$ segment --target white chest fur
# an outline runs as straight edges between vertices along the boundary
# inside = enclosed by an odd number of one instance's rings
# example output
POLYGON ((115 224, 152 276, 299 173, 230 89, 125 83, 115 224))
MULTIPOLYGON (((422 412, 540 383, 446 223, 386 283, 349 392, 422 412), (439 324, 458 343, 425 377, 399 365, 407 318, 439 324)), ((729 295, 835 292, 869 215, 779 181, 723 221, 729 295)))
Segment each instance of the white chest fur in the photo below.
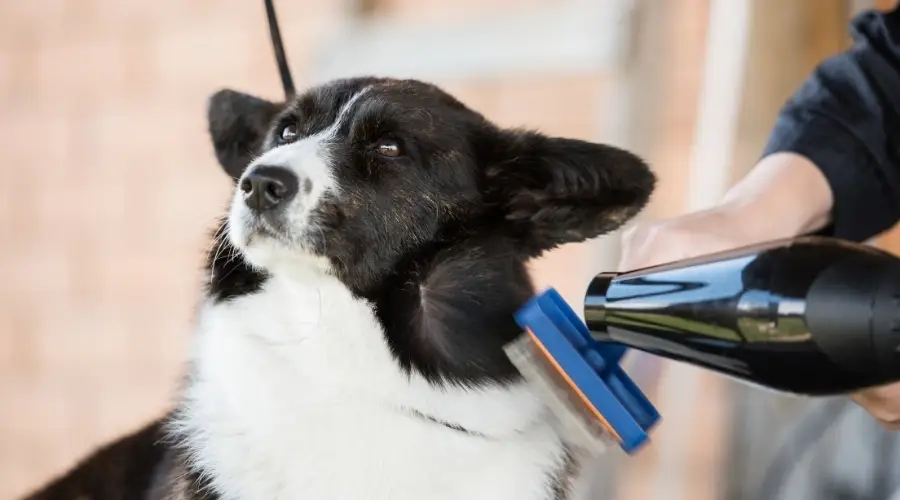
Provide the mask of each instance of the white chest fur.
POLYGON ((550 500, 550 475, 560 470, 563 452, 558 440, 544 419, 544 408, 525 387, 437 390, 420 377, 403 373, 390 354, 380 327, 368 304, 353 297, 336 279, 314 273, 307 276, 269 279, 262 292, 221 304, 205 304, 201 311, 194 354, 194 375, 186 393, 180 422, 195 460, 212 475, 213 485, 227 500, 327 498, 417 500, 421 499, 550 500), (468 435, 410 415, 408 408, 485 435, 468 435))

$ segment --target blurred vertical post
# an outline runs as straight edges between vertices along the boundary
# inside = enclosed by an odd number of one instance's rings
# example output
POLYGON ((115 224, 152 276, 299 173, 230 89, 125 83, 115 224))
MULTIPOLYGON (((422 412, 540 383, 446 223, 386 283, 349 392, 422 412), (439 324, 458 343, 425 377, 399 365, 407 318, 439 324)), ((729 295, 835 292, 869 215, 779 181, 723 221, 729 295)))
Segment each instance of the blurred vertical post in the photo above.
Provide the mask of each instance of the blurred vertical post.
MULTIPOLYGON (((846 47, 848 40, 848 21, 852 6, 850 0, 797 0, 786 2, 782 0, 754 0, 751 4, 747 57, 738 119, 729 184, 738 181, 758 159, 781 107, 820 61, 846 47)), ((782 436, 791 431, 793 424, 812 406, 809 402, 756 389, 728 381, 726 385, 732 403, 730 421, 732 425, 727 466, 727 490, 722 496, 731 500, 756 500, 755 492, 782 436)), ((818 498, 821 478, 814 474, 808 474, 794 485, 785 498, 818 498)))

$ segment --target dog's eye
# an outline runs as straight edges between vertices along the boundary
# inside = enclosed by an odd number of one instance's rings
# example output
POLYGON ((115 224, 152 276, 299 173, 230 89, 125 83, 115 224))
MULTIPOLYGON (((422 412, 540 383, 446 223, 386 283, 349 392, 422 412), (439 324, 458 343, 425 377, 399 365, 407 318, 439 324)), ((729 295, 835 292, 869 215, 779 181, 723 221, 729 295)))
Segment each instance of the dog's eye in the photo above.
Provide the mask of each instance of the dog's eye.
POLYGON ((297 136, 297 124, 289 124, 284 126, 281 130, 280 135, 280 140, 284 142, 288 142, 294 140, 297 136))
POLYGON ((393 140, 384 140, 377 144, 376 149, 377 153, 383 156, 393 158, 398 157, 402 155, 402 150, 399 143, 393 140))

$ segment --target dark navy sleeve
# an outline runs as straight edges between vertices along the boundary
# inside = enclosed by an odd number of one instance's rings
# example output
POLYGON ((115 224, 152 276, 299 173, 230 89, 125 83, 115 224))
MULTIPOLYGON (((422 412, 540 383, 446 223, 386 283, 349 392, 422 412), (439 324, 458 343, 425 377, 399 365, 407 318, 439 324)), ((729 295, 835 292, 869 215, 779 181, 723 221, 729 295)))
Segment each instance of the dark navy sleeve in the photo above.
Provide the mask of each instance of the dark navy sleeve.
POLYGON ((892 227, 900 218, 900 6, 892 11, 886 12, 868 11, 857 16, 851 24, 853 47, 822 62, 783 107, 765 148, 764 155, 780 152, 793 152, 808 158, 822 171, 832 190, 835 202, 830 226, 822 233, 860 242, 892 227))

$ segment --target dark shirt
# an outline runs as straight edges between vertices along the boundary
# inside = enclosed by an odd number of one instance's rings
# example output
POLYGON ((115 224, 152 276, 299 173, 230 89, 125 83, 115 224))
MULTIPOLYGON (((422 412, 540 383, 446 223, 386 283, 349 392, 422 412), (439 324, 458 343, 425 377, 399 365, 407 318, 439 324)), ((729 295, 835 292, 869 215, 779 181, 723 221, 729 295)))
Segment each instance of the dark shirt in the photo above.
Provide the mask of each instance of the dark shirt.
POLYGON ((889 12, 868 11, 856 17, 851 24, 853 48, 823 61, 783 107, 763 154, 788 151, 797 153, 810 159, 825 175, 834 195, 833 222, 823 233, 837 237, 858 241, 865 240, 892 227, 900 218, 900 6, 889 12))

